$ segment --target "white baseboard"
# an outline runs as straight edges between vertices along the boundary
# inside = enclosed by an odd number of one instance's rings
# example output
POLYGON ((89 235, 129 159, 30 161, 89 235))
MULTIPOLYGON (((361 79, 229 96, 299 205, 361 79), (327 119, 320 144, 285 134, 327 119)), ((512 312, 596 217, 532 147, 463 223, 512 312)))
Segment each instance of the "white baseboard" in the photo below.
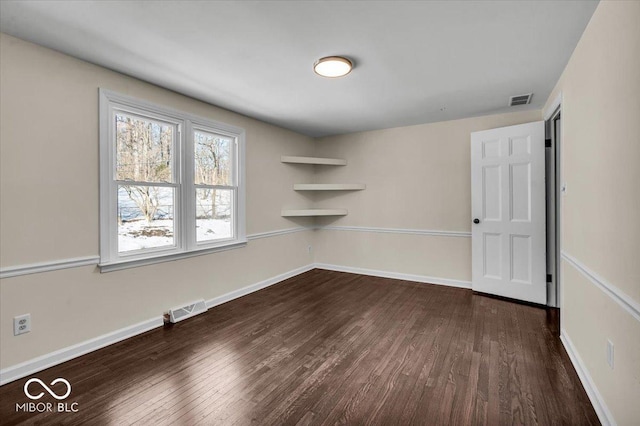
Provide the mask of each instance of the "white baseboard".
POLYGON ((346 266, 320 263, 316 263, 315 268, 341 272, 345 272, 379 277, 397 279, 416 282, 425 283, 436 284, 467 289, 471 289, 471 282, 467 281, 418 275, 393 272, 346 266))
POLYGON ((206 301, 207 308, 211 308, 262 289, 313 269, 316 267, 312 264, 310 264, 284 273, 259 282, 225 294, 206 301))
POLYGON ((145 332, 163 325, 163 318, 160 316, 155 318, 130 326, 103 335, 50 353, 13 366, 0 370, 0 386, 5 384, 62 363, 96 350, 145 332))
MULTIPOLYGON (((10 367, 0 370, 0 386, 102 348, 148 331, 163 325, 163 317, 159 316, 103 335, 50 353, 10 367)), ((315 263, 298 268, 206 301, 207 308, 211 308, 270 286, 315 268, 320 269, 411 281, 415 282, 436 284, 467 289, 471 288, 471 282, 466 281, 361 268, 321 263, 315 263)), ((562 329, 560 338, 595 410, 602 424, 606 426, 615 426, 616 422, 608 408, 565 330, 562 329)))
POLYGON ((564 329, 561 329, 560 339, 568 354, 572 363, 602 425, 605 426, 615 426, 616 423, 603 398, 599 392, 593 380, 571 340, 564 329))
MULTIPOLYGON (((0 385, 3 385, 102 348, 143 333, 163 325, 163 316, 156 317, 97 337, 41 356, 19 364, 0 370, 0 385)), ((207 308, 211 308, 270 286, 315 268, 389 278, 426 283, 430 283, 463 288, 471 288, 471 282, 457 280, 366 269, 326 264, 309 264, 228 293, 206 301, 207 308)))
MULTIPOLYGON (((153 329, 162 326, 164 323, 162 315, 103 335, 50 353, 10 367, 0 370, 0 386, 70 360, 153 329)), ((207 301, 206 306, 210 308, 243 296, 315 268, 310 264, 231 292, 207 301)))

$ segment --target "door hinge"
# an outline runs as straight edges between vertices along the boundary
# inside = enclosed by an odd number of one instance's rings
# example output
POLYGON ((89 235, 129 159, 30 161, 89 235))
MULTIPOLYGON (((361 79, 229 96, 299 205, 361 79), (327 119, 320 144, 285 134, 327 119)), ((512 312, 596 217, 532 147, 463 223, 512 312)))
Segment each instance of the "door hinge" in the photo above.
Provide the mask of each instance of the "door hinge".
POLYGON ((550 144, 552 144, 552 140, 550 139, 545 139, 545 147, 551 148, 549 147, 553 146, 550 144))
POLYGON ((549 283, 551 283, 553 281, 552 278, 552 274, 547 274, 546 282, 547 281, 549 283))

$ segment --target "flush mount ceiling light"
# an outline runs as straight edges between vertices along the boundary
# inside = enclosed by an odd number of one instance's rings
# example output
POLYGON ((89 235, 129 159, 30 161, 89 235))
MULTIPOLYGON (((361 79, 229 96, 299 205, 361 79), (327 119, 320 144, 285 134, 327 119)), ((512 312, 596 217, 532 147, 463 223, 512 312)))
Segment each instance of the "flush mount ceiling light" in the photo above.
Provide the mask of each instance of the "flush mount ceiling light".
POLYGON ((341 77, 348 74, 351 70, 353 66, 352 62, 346 58, 338 56, 323 57, 314 63, 314 72, 321 76, 332 78, 341 77))

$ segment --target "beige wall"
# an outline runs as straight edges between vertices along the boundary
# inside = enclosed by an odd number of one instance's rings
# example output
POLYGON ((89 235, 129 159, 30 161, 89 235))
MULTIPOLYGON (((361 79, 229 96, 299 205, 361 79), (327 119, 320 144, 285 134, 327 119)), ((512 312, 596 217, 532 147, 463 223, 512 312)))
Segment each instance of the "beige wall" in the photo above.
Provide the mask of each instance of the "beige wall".
MULTIPOLYGON (((526 111, 351 134, 320 139, 316 147, 316 153, 322 156, 347 158, 348 166, 317 169, 314 178, 317 182, 361 182, 367 184, 366 190, 339 194, 321 194, 314 200, 318 206, 346 207, 350 214, 336 220, 324 220, 319 222, 335 226, 348 226, 466 232, 471 232, 470 132, 541 120, 540 111, 526 111)), ((319 231, 316 254, 316 262, 465 281, 471 281, 471 238, 344 231, 319 231)))
MULTIPOLYGON (((562 250, 583 264, 590 270, 626 294, 629 300, 640 303, 640 31, 640 2, 602 1, 596 10, 548 102, 546 107, 562 92, 563 157, 562 162, 563 181, 567 183, 567 192, 562 201, 562 250)), ((640 413, 640 325, 638 321, 570 264, 562 262, 563 282, 562 327, 573 343, 618 424, 623 425, 637 424, 640 413), (607 338, 615 344, 615 366, 613 372, 607 365, 605 355, 607 338)))
POLYGON ((640 170, 638 166, 640 157, 640 2, 626 2, 604 1, 598 6, 571 59, 549 100, 548 105, 561 90, 563 97, 563 179, 567 184, 567 194, 563 198, 563 249, 617 286, 636 300, 640 301, 640 204, 640 170))
POLYGON ((640 418, 640 346, 640 322, 609 297, 567 262, 562 261, 563 283, 562 294, 564 298, 561 321, 564 332, 571 340, 597 388, 618 425, 637 425, 640 418), (614 370, 610 369, 606 363, 606 342, 608 338, 615 344, 615 355, 614 370))
MULTIPOLYGON (((3 267, 98 255, 98 87, 105 88, 244 128, 247 141, 247 234, 296 227, 305 221, 292 222, 279 216, 282 206, 306 203, 304 196, 291 190, 293 182, 309 180, 313 169, 280 164, 280 154, 308 155, 313 153, 313 139, 245 117, 3 34, 0 38, 0 191, 2 195, 0 206, 0 262, 3 267)), ((5 368, 64 347, 161 315, 167 308, 198 298, 209 299, 311 263, 307 248, 314 235, 309 231, 250 241, 248 247, 184 260, 102 274, 94 266, 2 279, 0 286, 0 367, 5 368), (26 313, 32 313, 32 333, 13 337, 12 317, 26 313)))
MULTIPOLYGON (((474 131, 539 120, 540 111, 505 114, 325 138, 317 141, 244 117, 2 34, 0 41, 0 153, 0 234, 0 263, 4 267, 98 254, 98 137, 97 88, 103 87, 242 127, 247 131, 247 229, 249 234, 310 224, 306 221, 281 219, 279 209, 310 204, 349 208, 349 216, 317 222, 326 225, 470 232, 469 134, 474 131), (297 193, 291 190, 292 182, 364 182, 367 190, 336 195, 297 193), (284 165, 279 162, 280 154, 309 155, 347 157, 349 165, 337 168, 284 165)), ((4 368, 161 314, 166 308, 197 297, 208 299, 313 262, 306 247, 313 243, 316 262, 465 281, 470 281, 470 238, 335 230, 297 233, 251 241, 246 248, 101 275, 93 266, 4 279, 0 284, 0 367, 4 368), (34 331, 18 338, 12 335, 12 316, 31 311, 34 331)), ((638 303, 640 299, 640 189, 640 141, 640 2, 604 2, 598 7, 549 101, 563 92, 563 174, 569 190, 563 198, 563 249, 638 303)), ((562 326, 618 424, 631 424, 640 417, 640 333, 638 321, 568 263, 563 261, 562 326), (605 361, 606 338, 615 342, 616 368, 611 372, 605 361)))
MULTIPOLYGON (((290 220, 280 217, 280 210, 324 202, 322 194, 297 193, 291 189, 294 182, 354 180, 369 184, 367 191, 342 195, 325 202, 350 208, 351 214, 336 224, 462 231, 469 231, 469 132, 539 119, 539 112, 518 113, 349 135, 315 142, 311 139, 213 106, 3 34, 0 38, 0 123, 0 190, 3 196, 0 205, 0 265, 6 267, 98 255, 98 87, 105 88, 242 127, 247 133, 247 233, 251 234, 312 224, 306 219, 290 220), (310 155, 315 153, 348 157, 348 167, 330 168, 281 164, 280 154, 310 155), (397 204, 403 206, 401 215, 395 214, 397 204)), ((0 368, 5 368, 160 315, 169 307, 197 298, 210 299, 315 261, 320 262, 461 280, 469 280, 470 238, 405 235, 309 231, 250 241, 248 247, 200 257, 102 274, 93 266, 2 279, 0 288, 0 368), (32 314, 33 329, 29 334, 13 337, 12 317, 28 312, 32 314), (306 250, 309 245, 315 246, 312 255, 306 250)))

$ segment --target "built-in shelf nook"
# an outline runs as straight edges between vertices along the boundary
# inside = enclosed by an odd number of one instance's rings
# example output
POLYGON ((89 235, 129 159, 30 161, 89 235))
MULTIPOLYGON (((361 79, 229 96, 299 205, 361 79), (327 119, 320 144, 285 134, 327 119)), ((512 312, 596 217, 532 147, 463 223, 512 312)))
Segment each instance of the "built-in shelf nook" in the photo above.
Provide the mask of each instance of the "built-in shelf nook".
MULTIPOLYGON (((366 185, 362 183, 340 183, 336 184, 322 183, 314 184, 304 183, 297 183, 292 187, 296 191, 356 191, 365 189, 366 185)), ((347 209, 331 208, 312 208, 308 209, 283 209, 281 213, 282 217, 300 217, 304 216, 308 217, 319 216, 343 216, 348 214, 347 209)), ((281 162, 293 164, 302 164, 328 166, 343 166, 347 165, 347 159, 295 156, 281 156, 281 162)))
POLYGON ((347 161, 344 159, 324 158, 314 157, 290 156, 281 156, 281 162, 286 163, 300 164, 323 165, 343 166, 347 164, 347 161))
POLYGON ((348 211, 345 209, 290 209, 286 210, 284 208, 280 214, 284 217, 292 217, 315 216, 343 216, 348 214, 348 211))

